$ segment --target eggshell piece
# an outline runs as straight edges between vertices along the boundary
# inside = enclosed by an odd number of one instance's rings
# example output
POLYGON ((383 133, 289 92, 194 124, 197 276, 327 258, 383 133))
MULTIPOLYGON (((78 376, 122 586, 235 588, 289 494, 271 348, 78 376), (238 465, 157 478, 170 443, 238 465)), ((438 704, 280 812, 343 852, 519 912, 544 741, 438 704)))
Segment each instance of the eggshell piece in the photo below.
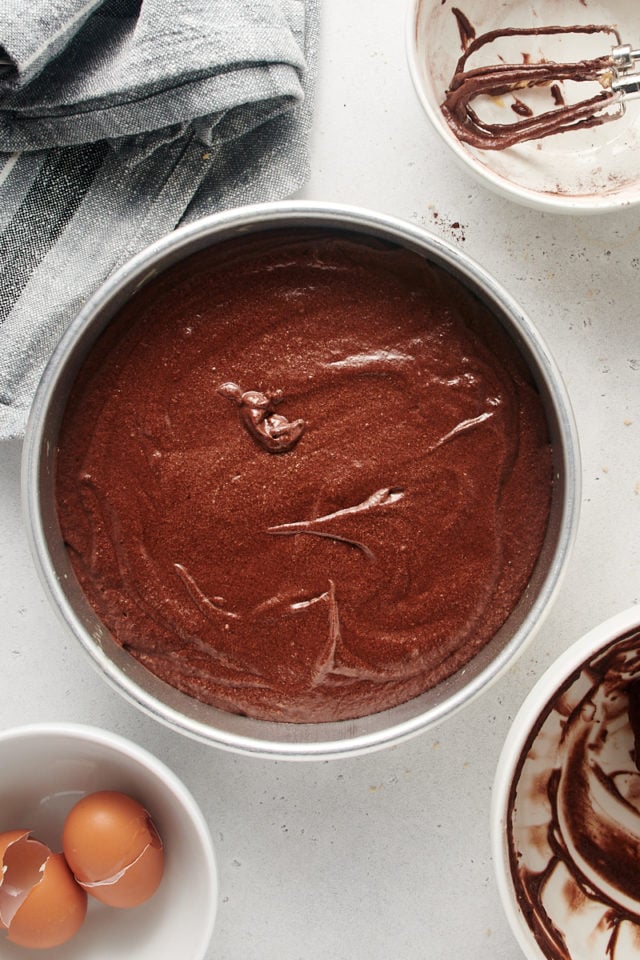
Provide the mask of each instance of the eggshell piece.
POLYGON ((98 883, 81 885, 88 893, 108 906, 124 909, 132 908, 140 905, 150 898, 160 885, 164 868, 164 855, 162 847, 149 844, 140 856, 113 880, 98 883))
POLYGON ((42 867, 52 852, 47 846, 31 838, 29 830, 13 830, 0 834, 0 930, 7 930, 16 912, 32 888, 41 878, 42 867))
POLYGON ((109 905, 124 908, 137 906, 152 896, 161 881, 164 863, 163 845, 148 812, 136 799, 116 791, 100 791, 83 797, 70 811, 63 829, 63 851, 77 881, 94 897, 109 905))
POLYGON ((4 859, 5 853, 8 847, 18 840, 29 835, 30 831, 25 829, 17 829, 15 830, 7 831, 0 834, 0 871, 4 863, 4 859))
POLYGON ((79 930, 85 918, 87 907, 87 894, 75 881, 63 855, 59 853, 50 853, 43 866, 40 879, 31 889, 9 924, 7 939, 17 945, 34 949, 48 949, 65 943, 79 930))

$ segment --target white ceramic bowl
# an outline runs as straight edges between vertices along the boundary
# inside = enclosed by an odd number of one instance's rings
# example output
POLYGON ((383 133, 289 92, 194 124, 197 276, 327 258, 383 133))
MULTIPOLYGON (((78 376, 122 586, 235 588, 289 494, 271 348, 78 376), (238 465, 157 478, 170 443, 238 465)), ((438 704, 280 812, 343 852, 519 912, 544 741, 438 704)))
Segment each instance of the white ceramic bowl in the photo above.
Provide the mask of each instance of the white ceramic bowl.
MULTIPOLYGON (((148 810, 165 844, 165 871, 159 888, 147 903, 129 910, 112 909, 89 898, 87 917, 79 932, 64 945, 45 951, 50 960, 174 960, 200 960, 205 954, 213 932, 217 903, 217 871, 208 827, 190 792, 166 766, 141 747, 105 730, 82 725, 47 723, 19 727, 0 732, 0 831, 24 828, 55 851, 59 850, 63 823, 68 811, 82 795, 104 789, 118 790, 136 797, 148 810)), ((34 960, 43 956, 43 951, 27 949, 9 944, 0 933, 0 954, 4 960, 34 960)))
POLYGON ((514 934, 527 960, 636 960, 640 941, 640 888, 637 865, 640 848, 640 772, 634 761, 636 746, 629 714, 629 682, 637 683, 631 702, 640 705, 640 605, 607 620, 574 644, 552 664, 529 693, 513 722, 502 751, 494 783, 491 814, 492 852, 501 901, 514 934))
MULTIPOLYGON (((628 101, 624 117, 605 124, 523 143, 503 150, 481 150, 463 143, 450 128, 440 108, 462 50, 461 37, 449 0, 411 0, 407 28, 407 55, 413 83, 425 113, 456 159, 484 184, 510 199, 552 212, 597 213, 637 204, 640 200, 640 168, 636 160, 640 146, 640 101, 628 101)), ((616 26, 623 42, 637 48, 640 44, 640 5, 634 0, 566 0, 562 4, 555 0, 469 0, 460 6, 478 36, 494 28, 600 24, 616 26)), ((470 59, 469 67, 498 62, 498 53, 506 52, 509 61, 521 63, 523 52, 531 53, 533 58, 568 62, 609 54, 613 43, 606 35, 580 36, 573 34, 560 38, 517 39, 509 46, 487 46, 483 61, 470 59)), ((489 105, 491 122, 504 124, 519 119, 511 109, 513 95, 493 99, 489 105)), ((562 89, 568 103, 596 92, 592 84, 564 84, 562 89), (578 94, 570 88, 581 88, 578 94)), ((541 111, 549 109, 551 99, 548 86, 537 93, 541 111)))

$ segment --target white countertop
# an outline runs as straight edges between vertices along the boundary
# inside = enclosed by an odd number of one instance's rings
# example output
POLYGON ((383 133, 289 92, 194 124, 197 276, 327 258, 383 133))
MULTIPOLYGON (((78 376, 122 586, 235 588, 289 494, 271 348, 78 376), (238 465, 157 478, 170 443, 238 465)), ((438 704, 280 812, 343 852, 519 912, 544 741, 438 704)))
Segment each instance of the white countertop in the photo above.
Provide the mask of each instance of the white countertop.
POLYGON ((104 684, 50 608, 30 560, 19 502, 20 443, 10 442, 0 446, 0 727, 46 720, 85 722, 109 728, 144 745, 175 770, 193 792, 208 819, 216 847, 220 878, 220 909, 208 960, 459 960, 516 960, 521 954, 502 914, 489 849, 488 811, 493 774, 504 736, 526 692, 552 659, 591 627, 640 600, 640 210, 595 217, 546 216, 494 196, 458 169, 422 115, 407 72, 404 51, 406 0, 324 0, 311 178, 301 196, 359 205, 404 217, 453 242, 488 269, 519 302, 543 334, 565 379, 577 419, 583 462, 583 496, 580 528, 569 568, 551 612, 531 645, 503 678, 456 717, 404 744, 363 758, 298 764, 242 758, 185 739, 138 712, 104 684))

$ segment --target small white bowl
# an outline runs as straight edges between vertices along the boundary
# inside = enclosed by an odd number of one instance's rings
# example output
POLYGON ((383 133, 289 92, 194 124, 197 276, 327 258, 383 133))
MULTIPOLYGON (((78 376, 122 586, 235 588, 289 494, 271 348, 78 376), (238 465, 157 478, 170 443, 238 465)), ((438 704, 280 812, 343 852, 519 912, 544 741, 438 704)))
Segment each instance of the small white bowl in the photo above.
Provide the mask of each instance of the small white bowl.
MULTIPOLYGON (((411 0, 407 25, 407 56, 413 83, 428 119, 458 160, 475 177, 500 194, 527 205, 552 212, 569 213, 590 213, 603 212, 640 203, 640 168, 636 160, 640 149, 640 101, 628 101, 625 116, 602 125, 522 143, 502 150, 481 150, 463 143, 450 128, 440 108, 463 48, 452 3, 447 0, 411 0)), ((597 24, 616 26, 622 41, 636 47, 640 44, 640 4, 635 0, 590 0, 588 5, 580 0, 538 0, 534 3, 523 0, 467 0, 461 8, 479 36, 492 29, 597 24)), ((569 62, 609 54, 615 41, 600 33, 592 37, 573 34, 557 38, 519 38, 508 48, 509 59, 520 64, 525 51, 535 58, 569 62)), ((514 98, 510 95, 493 99, 493 123, 511 123, 519 118, 511 109, 514 98)), ((500 48, 494 45, 483 54, 487 62, 497 62, 500 48)), ((547 88, 539 93, 547 110, 551 99, 547 88)), ((592 84, 578 85, 593 94, 592 84)))
MULTIPOLYGON (((637 960, 640 941, 640 884, 636 881, 640 834, 640 772, 633 759, 637 751, 629 710, 628 683, 640 683, 640 605, 607 620, 570 647, 550 667, 531 690, 513 721, 499 760, 492 795, 491 820, 492 853, 500 897, 514 935, 528 960, 637 960)), ((634 702, 640 708, 640 686, 635 687, 634 702)))
MULTIPOLYGON (((170 957, 182 960, 202 960, 212 937, 217 905, 217 873, 210 834, 202 814, 188 790, 166 766, 141 747, 110 732, 93 727, 63 723, 48 723, 18 727, 0 732, 0 832, 12 829, 30 829, 35 837, 59 852, 63 823, 70 808, 85 794, 105 789, 122 791, 135 797, 147 808, 165 845, 165 869, 160 886, 148 902, 130 910, 112 909, 89 898, 87 917, 79 932, 69 942, 45 952, 53 960, 159 960, 170 957)), ((0 933, 0 952, 4 960, 39 960, 44 952, 11 945, 0 933)))

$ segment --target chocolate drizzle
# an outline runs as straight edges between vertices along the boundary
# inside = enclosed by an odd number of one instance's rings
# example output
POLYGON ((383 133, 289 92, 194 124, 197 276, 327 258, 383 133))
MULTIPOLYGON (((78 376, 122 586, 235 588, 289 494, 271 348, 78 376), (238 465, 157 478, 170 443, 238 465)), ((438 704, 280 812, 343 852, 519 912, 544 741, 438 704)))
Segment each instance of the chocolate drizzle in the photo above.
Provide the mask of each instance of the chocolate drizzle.
POLYGON ((605 86, 601 79, 613 67, 610 55, 568 63, 549 61, 534 61, 527 55, 523 55, 523 63, 500 63, 468 69, 468 60, 484 47, 503 38, 552 36, 567 34, 610 34, 619 44, 620 40, 617 30, 607 25, 584 25, 494 29, 477 37, 467 29, 461 30, 460 11, 454 10, 463 42, 463 53, 457 63, 441 108, 450 127, 460 140, 479 149, 500 150, 528 140, 538 139, 555 134, 599 125, 617 118, 618 114, 608 108, 617 101, 617 95, 605 86), (500 97, 526 89, 550 86, 554 108, 539 114, 528 113, 516 104, 513 109, 524 118, 513 123, 499 124, 482 120, 473 103, 481 97, 500 97), (568 104, 559 92, 558 83, 563 81, 600 83, 603 89, 578 103, 568 104))

